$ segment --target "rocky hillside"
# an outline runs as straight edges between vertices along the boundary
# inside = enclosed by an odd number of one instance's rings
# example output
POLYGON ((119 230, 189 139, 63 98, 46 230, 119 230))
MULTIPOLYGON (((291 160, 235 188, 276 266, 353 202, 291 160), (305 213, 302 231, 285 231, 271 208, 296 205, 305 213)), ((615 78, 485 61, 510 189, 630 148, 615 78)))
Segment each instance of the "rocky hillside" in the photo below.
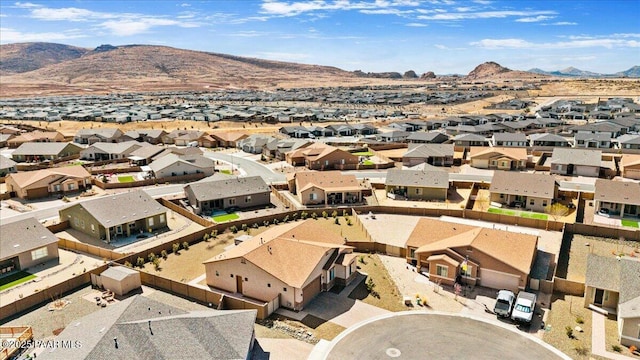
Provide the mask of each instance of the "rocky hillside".
POLYGON ((542 77, 546 77, 546 75, 538 74, 524 71, 512 70, 502 66, 495 62, 491 61, 479 65, 467 75, 467 78, 472 79, 530 79, 542 77))
POLYGON ((34 43, 24 43, 0 45, 0 73, 4 74, 21 73, 36 70, 46 66, 63 62, 70 60, 79 58, 90 50, 62 44, 36 42, 34 43))

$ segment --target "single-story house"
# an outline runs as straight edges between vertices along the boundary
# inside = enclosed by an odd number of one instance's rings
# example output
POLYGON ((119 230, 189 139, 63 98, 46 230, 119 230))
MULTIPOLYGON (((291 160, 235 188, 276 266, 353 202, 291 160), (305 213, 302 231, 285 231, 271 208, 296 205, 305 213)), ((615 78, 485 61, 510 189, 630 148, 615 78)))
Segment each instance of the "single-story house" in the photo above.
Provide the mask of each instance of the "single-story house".
POLYGON ((593 177, 598 177, 600 172, 602 157, 602 151, 600 150, 565 148, 554 148, 551 158, 549 161, 551 174, 569 175, 573 175, 593 177))
POLYGON ((103 289, 110 290, 120 297, 134 290, 141 288, 141 279, 140 274, 138 271, 125 266, 111 266, 100 274, 100 279, 103 289))
POLYGON ((408 170, 392 169, 388 170, 385 183, 385 189, 387 197, 398 199, 437 201, 446 201, 449 184, 449 173, 437 168, 432 168, 428 170, 408 170))
POLYGON ((0 177, 4 177, 8 174, 17 172, 17 163, 11 159, 2 155, 0 155, 0 177))
POLYGON ((640 217, 640 183, 625 181, 615 181, 603 179, 596 179, 595 185, 594 206, 594 211, 598 212, 602 209, 606 209, 609 215, 624 217, 640 217))
POLYGON ((13 222, 3 222, 0 226, 0 275, 4 275, 15 271, 26 270, 36 265, 51 261, 57 264, 59 260, 58 247, 58 239, 54 234, 33 217, 13 222))
MULTIPOLYGON (((406 241, 404 245, 406 249, 406 258, 407 262, 417 267, 418 263, 418 259, 416 255, 416 250, 422 246, 430 243, 452 237, 459 234, 475 229, 474 226, 450 222, 438 220, 433 218, 423 217, 418 220, 406 241), (429 237, 424 235, 429 233, 429 237)), ((421 271, 428 271, 428 268, 417 268, 421 271)))
POLYGON ((38 356, 52 360, 81 359, 133 359, 142 357, 152 359, 251 359, 255 339, 255 330, 256 310, 237 310, 221 311, 210 309, 189 312, 177 307, 139 295, 135 295, 73 321, 75 325, 67 327, 54 339, 62 344, 73 344, 81 339, 81 346, 60 346, 47 350, 38 356))
POLYGON ((435 166, 449 166, 453 165, 454 151, 454 144, 409 144, 408 150, 402 157, 403 166, 409 166, 409 167, 424 163, 435 166))
POLYGON ((8 147, 12 148, 16 148, 22 144, 28 142, 65 142, 65 136, 59 132, 55 131, 32 131, 34 132, 23 133, 12 138, 7 141, 8 147))
POLYGON ((415 252, 418 267, 429 274, 431 281, 451 285, 455 282, 459 275, 464 285, 477 285, 497 289, 508 289, 516 292, 525 289, 528 284, 530 272, 535 260, 538 236, 483 228, 475 228, 457 235, 420 246, 415 252))
POLYGON ((141 190, 137 190, 97 198, 77 203, 59 210, 60 221, 68 220, 71 228, 82 232, 92 237, 103 240, 109 243, 120 237, 128 237, 145 232, 152 233, 167 229, 167 221, 166 214, 168 210, 145 192, 141 190))
POLYGON ((434 143, 439 144, 443 143, 449 139, 447 135, 441 132, 437 131, 432 131, 430 132, 416 132, 412 133, 408 136, 406 140, 410 143, 434 143))
POLYGON ((588 253, 587 262, 584 301, 584 307, 596 308, 609 314, 616 314, 618 323, 618 337, 621 345, 640 347, 640 286, 637 285, 640 278, 640 262, 637 257, 621 256, 602 256, 588 253))
POLYGON ((625 178, 631 179, 640 180, 640 155, 636 154, 624 154, 621 159, 620 164, 619 162, 621 176, 625 178))
POLYGON ((76 166, 60 167, 14 173, 8 175, 5 180, 7 192, 14 196, 24 199, 32 199, 46 197, 55 194, 60 194, 70 192, 82 191, 88 187, 91 183, 91 174, 82 166, 78 165, 76 166))
POLYGON ((508 170, 520 170, 525 169, 528 157, 526 148, 512 147, 471 147, 469 155, 471 167, 485 169, 508 170))
POLYGON ((493 145, 497 147, 526 147, 528 144, 525 133, 495 133, 492 137, 493 145))
POLYGON ((174 154, 169 154, 151 162, 148 166, 156 179, 167 178, 169 177, 193 174, 205 174, 205 176, 210 176, 214 174, 215 168, 215 161, 201 155, 194 155, 190 156, 186 155, 181 156, 174 154))
POLYGON ((297 149, 286 154, 286 158, 288 163, 294 166, 304 165, 311 170, 328 170, 354 168, 357 166, 359 157, 348 152, 323 143, 315 143, 307 147, 297 149))
POLYGON ((140 166, 144 166, 150 164, 153 158, 165 150, 162 146, 153 145, 151 146, 142 146, 135 150, 131 152, 127 158, 129 159, 131 163, 140 166))
POLYGON ((55 160, 79 154, 82 149, 81 147, 72 143, 58 142, 53 143, 43 142, 39 142, 35 143, 24 143, 17 148, 12 154, 12 159, 17 162, 43 162, 49 160, 55 160))
POLYGON ((378 141, 387 142, 405 142, 411 133, 407 131, 399 130, 395 130, 391 131, 383 132, 376 134, 376 138, 378 141))
POLYGON ((296 311, 301 310, 322 291, 328 291, 336 284, 346 286, 356 277, 356 258, 352 247, 344 245, 343 237, 335 233, 326 231, 315 220, 308 220, 288 231, 291 227, 284 226, 286 232, 280 233, 283 229, 272 229, 277 232, 263 233, 232 248, 204 262, 206 273, 206 281, 209 286, 229 292, 266 302, 279 297, 279 305, 296 311))
POLYGON ((491 203, 497 203, 504 204, 511 207, 518 206, 537 212, 543 213, 547 210, 547 206, 551 205, 557 196, 558 186, 553 175, 543 174, 524 173, 501 171, 495 171, 489 189, 491 203))
POLYGON ((640 149, 640 135, 636 135, 626 134, 621 136, 614 140, 616 141, 618 149, 640 149))
POLYGON ((612 140, 611 136, 607 133, 577 133, 574 137, 574 143, 576 148, 612 148, 612 140))
POLYGON ((130 156, 132 152, 144 146, 154 146, 147 143, 132 141, 128 141, 124 142, 113 143, 101 142, 97 142, 80 151, 80 158, 85 160, 100 161, 120 159, 125 159, 130 156))
POLYGON ((190 205, 197 214, 203 213, 207 214, 215 210, 220 210, 232 207, 242 208, 240 209, 262 207, 270 205, 270 188, 260 176, 240 177, 218 174, 214 175, 186 185, 184 189, 190 205))
POLYGON ((76 132, 73 142, 80 144, 86 144, 90 145, 97 142, 109 142, 111 143, 119 141, 119 138, 123 136, 124 134, 120 129, 116 128, 102 128, 98 129, 81 129, 76 132))
POLYGON ((237 148, 237 142, 242 139, 248 137, 248 134, 240 132, 214 132, 209 135, 214 139, 217 140, 219 147, 230 148, 237 148))
POLYGON ((334 204, 350 204, 362 202, 362 193, 364 189, 353 174, 345 175, 338 171, 328 171, 324 172, 312 171, 301 171, 293 174, 289 182, 289 190, 296 195, 302 205, 334 204))
POLYGON ((142 142, 146 142, 154 145, 162 143, 162 138, 167 134, 164 130, 144 129, 140 129, 138 130, 131 130, 124 133, 124 135, 134 140, 142 142))
POLYGON ((453 140, 456 148, 464 148, 468 149, 472 147, 476 147, 489 146, 489 140, 485 137, 481 135, 465 133, 466 134, 461 134, 454 136, 453 140))
POLYGON ((571 145, 567 139, 561 136, 556 134, 546 133, 537 133, 529 135, 530 146, 535 147, 570 147, 571 145))

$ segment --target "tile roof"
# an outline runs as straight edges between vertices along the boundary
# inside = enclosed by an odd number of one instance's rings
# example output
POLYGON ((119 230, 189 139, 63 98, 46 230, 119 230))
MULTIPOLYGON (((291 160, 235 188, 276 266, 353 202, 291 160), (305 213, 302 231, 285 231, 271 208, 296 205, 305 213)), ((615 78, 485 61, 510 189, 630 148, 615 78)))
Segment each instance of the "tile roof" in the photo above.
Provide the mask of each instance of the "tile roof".
POLYGON ((112 279, 120 281, 133 274, 139 274, 139 272, 133 269, 131 269, 125 266, 111 266, 106 270, 101 273, 100 276, 104 276, 112 279))
POLYGON ((48 168, 39 170, 27 171, 9 174, 8 174, 19 187, 23 188, 52 175, 61 177, 82 178, 90 179, 91 175, 83 166, 79 165, 75 166, 48 168))
POLYGON ((58 347, 52 350, 46 350, 40 355, 47 359, 70 359, 74 358, 99 359, 136 359, 140 358, 153 359, 244 359, 250 356, 256 314, 256 310, 208 310, 187 312, 181 309, 142 296, 138 295, 94 312, 74 322, 74 326, 68 327, 55 339, 72 343, 77 340, 82 340, 82 347, 58 347), (115 347, 114 338, 117 338, 118 348, 115 347))
POLYGON ((406 158, 418 158, 441 157, 445 157, 449 156, 452 157, 454 153, 454 144, 428 144, 409 144, 408 151, 401 157, 406 158))
POLYGON ((495 141, 509 141, 526 142, 526 135, 523 133, 494 133, 493 137, 495 141))
POLYGON ((71 146, 80 149, 82 148, 72 143, 60 142, 27 142, 20 145, 12 154, 12 156, 19 155, 57 155, 63 151, 67 146, 71 146))
POLYGON ((429 243, 418 248, 415 253, 426 252, 431 252, 460 247, 471 247, 482 252, 503 263, 523 273, 529 274, 535 254, 537 245, 537 236, 531 235, 484 228, 476 228, 457 235, 437 241, 429 243))
POLYGON ((343 175, 340 171, 301 171, 295 173, 294 177, 297 183, 298 191, 302 191, 313 186, 320 188, 326 191, 336 190, 351 191, 359 191, 363 189, 354 174, 343 175))
POLYGON ((552 175, 544 174, 523 173, 503 171, 495 171, 491 183, 489 191, 493 193, 498 193, 514 195, 523 195, 549 199, 554 199, 556 183, 555 179, 552 175))
POLYGON ((189 184, 185 186, 185 191, 189 191, 193 193, 195 197, 198 201, 203 201, 226 198, 230 197, 243 196, 254 194, 268 192, 270 191, 269 187, 260 176, 242 177, 228 176, 216 174, 215 175, 189 184))
POLYGON ((62 209, 60 211, 75 207, 82 207, 102 225, 107 228, 165 213, 169 210, 163 206, 142 190, 121 193, 113 195, 107 195, 94 199, 81 202, 62 209))
POLYGON ((214 167, 215 162, 210 159, 200 155, 189 156, 187 157, 174 154, 169 154, 152 161, 148 166, 155 172, 157 172, 174 165, 177 163, 183 165, 187 168, 192 168, 209 169, 214 167))
POLYGON ((526 148, 518 147, 476 147, 474 146, 470 148, 469 155, 470 159, 477 158, 489 158, 497 156, 505 156, 517 160, 527 160, 527 152, 526 148))
POLYGON ((419 247, 426 244, 444 239, 474 229, 475 227, 469 225, 453 223, 430 218, 421 218, 410 235, 406 243, 407 247, 419 247))
POLYGON ((620 162, 623 167, 636 165, 640 165, 640 154, 624 154, 622 157, 621 162, 620 162))
POLYGON ((625 257, 603 256, 588 253, 585 285, 600 289, 615 291, 619 293, 619 303, 621 304, 634 299, 640 296, 640 264, 640 260, 636 258, 625 257))
POLYGON ((52 243, 57 243, 58 239, 55 235, 34 218, 29 218, 7 223, 3 222, 0 226, 0 258, 5 259, 10 258, 18 254, 48 245, 52 243))
POLYGON ((587 166, 592 166, 601 167, 602 150, 578 149, 556 147, 553 151, 550 161, 551 164, 558 164, 567 165, 569 164, 587 166))
POLYGON ((604 179, 596 179, 594 200, 624 204, 635 205, 640 205, 640 183, 625 181, 616 181, 604 179))
POLYGON ((392 169, 387 171, 387 175, 385 185, 400 186, 429 187, 427 188, 441 188, 448 189, 449 185, 449 174, 445 171, 439 169, 426 171, 416 170, 406 170, 392 169))
POLYGON ((144 142, 130 141, 115 143, 103 142, 97 142, 91 145, 85 149, 80 152, 85 153, 98 150, 101 152, 111 154, 120 154, 134 151, 142 147, 150 147, 155 146, 144 142))

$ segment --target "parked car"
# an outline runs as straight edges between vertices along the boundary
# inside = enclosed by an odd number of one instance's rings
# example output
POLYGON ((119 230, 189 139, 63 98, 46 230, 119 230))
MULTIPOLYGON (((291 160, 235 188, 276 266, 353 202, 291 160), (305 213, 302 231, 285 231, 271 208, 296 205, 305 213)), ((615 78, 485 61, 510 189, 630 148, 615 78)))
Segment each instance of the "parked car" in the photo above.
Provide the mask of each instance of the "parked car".
POLYGON ((599 215, 606 216, 608 217, 610 215, 609 210, 610 209, 605 208, 601 208, 598 212, 599 215))
POLYGON ((500 290, 498 293, 496 303, 494 307, 494 313, 498 316, 507 318, 511 316, 512 310, 515 302, 516 296, 512 291, 506 290, 500 290))
POLYGON ((533 318, 537 298, 536 294, 524 291, 520 291, 516 299, 514 307, 511 314, 511 319, 517 322, 522 323, 530 324, 533 318))

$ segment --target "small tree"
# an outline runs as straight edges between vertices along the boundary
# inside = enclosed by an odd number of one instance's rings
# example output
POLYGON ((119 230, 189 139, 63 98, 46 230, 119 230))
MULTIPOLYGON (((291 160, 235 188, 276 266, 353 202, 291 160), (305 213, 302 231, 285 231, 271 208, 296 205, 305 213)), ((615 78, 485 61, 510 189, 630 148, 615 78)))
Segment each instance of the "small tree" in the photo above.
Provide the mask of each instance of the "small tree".
POLYGON ((300 216, 302 220, 304 220, 308 217, 308 213, 304 211, 303 211, 300 216))
POLYGON ((179 254, 180 246, 178 243, 174 243, 172 246, 172 250, 174 254, 179 254))
POLYGON ((295 213, 293 213, 292 216, 293 221, 296 221, 298 216, 299 216, 297 212, 295 213))
POLYGON ((322 212, 322 217, 325 219, 329 218, 328 217, 328 213, 325 211, 322 212))
POLYGON ((557 202, 547 206, 544 211, 549 214, 554 220, 555 221, 557 221, 562 217, 566 216, 569 212, 569 208, 565 205, 561 203, 557 202))
POLYGON ((127 261, 125 261, 124 266, 127 267, 132 268, 132 266, 131 262, 127 261))
POLYGON ((156 256, 153 252, 148 254, 148 258, 149 262, 153 262, 156 258, 156 256))
POLYGON ((352 222, 351 218, 347 218, 347 224, 348 226, 352 226, 352 222))
POLYGON ((313 212, 311 215, 312 219, 316 220, 318 217, 317 213, 313 212))
POLYGON ((210 236, 211 238, 216 239, 218 235, 218 231, 219 230, 215 229, 211 231, 210 236))
POLYGON ((338 217, 335 217, 334 222, 336 225, 340 225, 340 221, 338 217))
POLYGON ((289 215, 287 215, 283 218, 283 222, 285 222, 285 223, 289 221, 289 215))
POLYGON ((273 224, 276 225, 278 225, 279 221, 277 218, 274 218, 273 220, 273 224))
POLYGON ((348 216, 348 212, 345 208, 343 211, 343 217, 347 217, 348 216))
POLYGON ((155 270, 158 271, 160 270, 160 258, 155 258, 152 263, 153 263, 154 267, 155 270))
POLYGON ((145 261, 143 257, 138 257, 136 263, 137 266, 139 267, 143 267, 145 263, 145 261))
POLYGON ((237 226, 234 225, 229 228, 232 233, 237 233, 238 231, 238 230, 237 226))
POLYGON ((338 214, 338 213, 335 209, 332 213, 332 217, 335 218, 337 218, 338 214))
POLYGON ((168 256, 168 254, 166 250, 162 250, 160 254, 163 259, 166 260, 168 256))
POLYGON ((245 231, 246 232, 248 228, 248 225, 246 224, 242 224, 241 227, 242 231, 245 231))
POLYGON ((263 226, 266 227, 268 227, 270 225, 269 221, 265 220, 263 222, 263 226))
POLYGON ((204 242, 208 242, 210 237, 209 233, 205 233, 203 236, 203 240, 204 242))
POLYGON ((369 278, 366 283, 366 287, 368 292, 372 292, 375 287, 376 286, 374 281, 373 278, 369 278))
POLYGON ((189 248, 189 243, 186 241, 185 240, 182 244, 182 248, 185 250, 188 250, 189 248))

